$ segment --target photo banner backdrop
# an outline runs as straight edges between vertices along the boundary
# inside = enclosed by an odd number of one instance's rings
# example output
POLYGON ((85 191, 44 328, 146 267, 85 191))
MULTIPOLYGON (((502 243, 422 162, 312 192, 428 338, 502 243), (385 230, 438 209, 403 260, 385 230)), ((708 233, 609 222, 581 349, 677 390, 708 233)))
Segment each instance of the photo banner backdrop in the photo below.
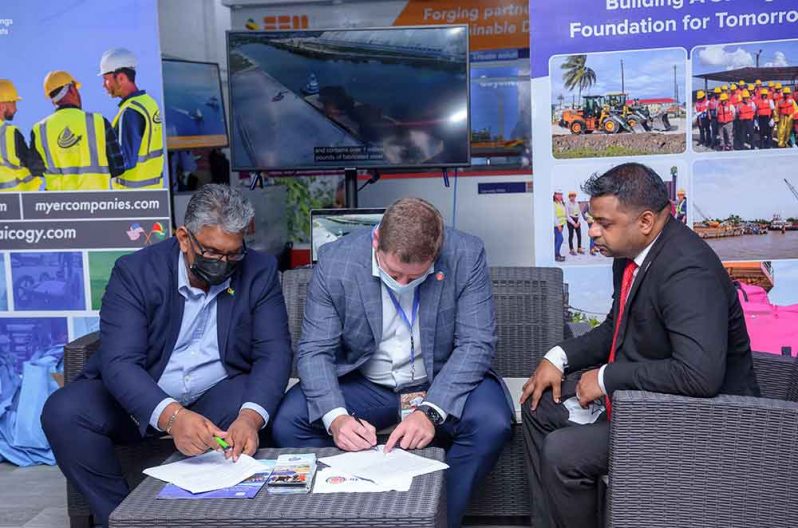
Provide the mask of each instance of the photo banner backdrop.
MULTIPOLYGON (((57 370, 63 347, 68 341, 99 329, 98 315, 102 294, 117 257, 167 238, 170 232, 170 221, 167 167, 154 160, 147 172, 155 182, 142 189, 121 188, 108 171, 109 137, 118 137, 114 125, 121 100, 108 95, 100 71, 100 57, 110 48, 125 48, 136 56, 136 85, 154 99, 155 105, 145 108, 153 125, 142 140, 148 147, 125 157, 133 160, 121 176, 136 178, 136 170, 143 161, 164 159, 162 132, 162 80, 156 0, 117 1, 87 0, 65 4, 46 0, 16 0, 0 5, 0 55, 4 58, 0 78, 13 84, 19 98, 11 97, 8 82, 0 90, 0 127, 4 147, 0 154, 0 329, 0 402, 12 403, 15 393, 24 389, 26 383, 36 383, 36 390, 54 390, 45 378, 25 380, 22 370, 57 370), (52 71, 65 71, 77 89, 80 110, 97 115, 88 118, 76 109, 57 111, 45 87, 45 77, 52 71), (32 130, 37 130, 41 141, 31 144, 32 130), (32 157, 39 157, 45 170, 37 169, 32 157), (52 117, 68 112, 72 117, 60 121, 52 117), (24 141, 28 155, 18 147, 19 137, 24 141), (13 181, 29 179, 24 186, 13 181)), ((0 404, 0 458, 21 465, 54 462, 40 435, 35 439, 19 436, 20 420, 39 415, 41 409, 24 408, 22 402, 19 409, 0 404)))
POLYGON ((670 192, 672 214, 706 240, 737 277, 755 277, 783 303, 798 303, 798 288, 793 270, 798 262, 798 106, 793 99, 798 81, 798 7, 793 0, 661 1, 611 0, 574 0, 564 3, 530 0, 532 123, 535 184, 535 264, 562 266, 571 285, 569 295, 575 320, 603 319, 611 303, 609 286, 603 307, 585 290, 612 262, 592 249, 587 232, 591 223, 588 198, 580 187, 589 176, 630 160, 650 165, 662 176, 670 192))

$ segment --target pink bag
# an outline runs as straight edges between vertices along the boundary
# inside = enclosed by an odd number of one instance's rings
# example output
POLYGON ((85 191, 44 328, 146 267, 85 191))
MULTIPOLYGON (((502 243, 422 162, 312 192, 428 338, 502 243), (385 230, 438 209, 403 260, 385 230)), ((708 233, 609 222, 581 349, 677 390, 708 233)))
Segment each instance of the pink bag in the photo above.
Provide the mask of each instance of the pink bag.
POLYGON ((751 342, 752 351, 780 354, 798 355, 798 304, 793 305, 781 306, 771 304, 767 296, 767 292, 761 286, 755 286, 740 282, 735 282, 738 292, 738 296, 743 309, 747 328, 751 342), (791 353, 786 351, 786 347, 791 348, 791 353))

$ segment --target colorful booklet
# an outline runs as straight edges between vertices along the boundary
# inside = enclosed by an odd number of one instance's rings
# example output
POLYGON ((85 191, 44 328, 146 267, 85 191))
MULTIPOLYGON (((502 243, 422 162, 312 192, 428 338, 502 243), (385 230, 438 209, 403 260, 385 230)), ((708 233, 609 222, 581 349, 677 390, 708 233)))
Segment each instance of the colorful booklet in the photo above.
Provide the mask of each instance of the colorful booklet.
POLYGON ((306 454, 287 454, 279 456, 267 484, 268 492, 272 494, 282 494, 307 493, 311 490, 313 479, 316 469, 316 455, 312 453, 306 454))
POLYGON ((194 494, 173 484, 166 484, 157 497, 157 499, 186 499, 190 500, 209 499, 249 499, 254 498, 269 478, 276 464, 276 460, 258 460, 263 466, 263 471, 256 474, 237 485, 231 487, 200 493, 194 494))

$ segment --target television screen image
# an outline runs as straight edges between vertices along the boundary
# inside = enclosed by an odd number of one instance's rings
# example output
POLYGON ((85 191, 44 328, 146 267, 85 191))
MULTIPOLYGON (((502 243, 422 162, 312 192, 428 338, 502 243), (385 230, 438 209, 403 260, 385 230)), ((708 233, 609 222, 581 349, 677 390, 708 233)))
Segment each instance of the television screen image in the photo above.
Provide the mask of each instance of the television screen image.
POLYGON ((468 57, 468 34, 466 26, 430 26, 421 28, 352 29, 324 31, 274 32, 229 32, 228 38, 233 170, 266 170, 428 167, 465 166, 469 164, 468 57))
POLYGON ((165 125, 168 149, 189 149, 223 147, 228 145, 227 127, 218 64, 167 59, 162 60, 163 71, 165 118, 165 125))
POLYGON ((311 210, 311 260, 315 263, 318 259, 318 250, 323 245, 336 240, 358 229, 371 228, 380 222, 385 210, 381 208, 366 208, 362 209, 321 209, 311 210))

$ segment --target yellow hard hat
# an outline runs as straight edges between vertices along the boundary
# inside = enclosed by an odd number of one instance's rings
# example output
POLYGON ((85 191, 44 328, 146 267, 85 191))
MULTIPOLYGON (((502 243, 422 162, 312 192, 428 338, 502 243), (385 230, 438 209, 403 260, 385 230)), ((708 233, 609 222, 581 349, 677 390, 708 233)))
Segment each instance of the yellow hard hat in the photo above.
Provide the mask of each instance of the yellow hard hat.
POLYGON ((746 84, 744 80, 740 80, 738 84, 740 85, 744 85, 746 84))
POLYGON ((721 89, 724 91, 728 91, 729 88, 728 85, 724 85, 726 84, 722 85, 721 89))
POLYGON ((746 98, 750 97, 750 92, 746 89, 747 90, 743 90, 742 95, 743 98, 746 98))
POLYGON ((747 88, 749 91, 753 91, 755 88, 754 84, 749 84, 748 83, 747 88))
POLYGON ((725 101, 729 99, 729 98, 728 94, 724 93, 723 92, 720 96, 720 100, 723 101, 725 101))
POLYGON ((762 83, 762 81, 760 80, 756 80, 755 83, 757 85, 761 85, 762 83))
POLYGON ((4 79, 0 79, 0 102, 13 102, 18 101, 22 99, 19 95, 13 83, 9 80, 4 79))
POLYGON ((705 93, 703 90, 699 90, 696 95, 697 98, 700 99, 704 98, 706 94, 705 93))
POLYGON ((769 93, 768 88, 767 90, 766 88, 761 90, 760 95, 768 95, 769 93))
POLYGON ((782 93, 786 94, 790 94, 791 93, 791 89, 788 87, 784 87, 782 91, 782 93))
POLYGON ((713 91, 713 93, 718 94, 722 93, 721 92, 721 88, 719 87, 715 87, 713 91))
POLYGON ((781 89, 782 87, 782 83, 778 82, 774 84, 777 89, 781 89))
POLYGON ((81 85, 69 72, 58 70, 49 72, 45 77, 43 85, 45 97, 49 99, 52 92, 68 84, 73 83, 77 89, 81 89, 81 85))
POLYGON ((774 82, 772 81, 768 81, 767 85, 768 87, 772 87, 774 86, 774 82))
POLYGON ((732 83, 731 85, 731 89, 734 90, 738 89, 737 88, 737 84, 736 83, 732 83))

